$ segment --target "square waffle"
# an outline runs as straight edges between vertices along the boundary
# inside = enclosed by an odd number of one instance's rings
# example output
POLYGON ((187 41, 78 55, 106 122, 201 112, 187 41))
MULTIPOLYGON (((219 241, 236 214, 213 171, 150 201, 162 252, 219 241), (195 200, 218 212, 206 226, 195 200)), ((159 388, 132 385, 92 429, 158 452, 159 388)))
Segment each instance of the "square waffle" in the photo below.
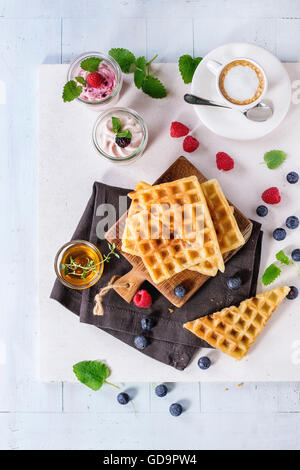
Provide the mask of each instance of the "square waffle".
POLYGON ((245 244, 244 238, 240 231, 232 210, 222 190, 220 185, 216 179, 212 179, 201 184, 212 218, 215 228, 222 255, 223 254, 229 251, 235 250, 245 244))
POLYGON ((164 239, 159 236, 162 229, 162 222, 157 218, 149 218, 148 210, 144 210, 127 219, 128 226, 128 230, 136 237, 135 240, 140 256, 152 279, 155 284, 159 283, 171 277, 175 274, 201 261, 203 250, 203 246, 197 242, 191 242, 180 239, 164 239), (150 232, 152 235, 150 238, 150 232))
POLYGON ((144 207, 150 210, 153 205, 169 204, 174 206, 195 205, 203 205, 204 225, 201 235, 203 242, 203 246, 201 250, 201 256, 198 263, 194 262, 193 264, 199 264, 199 272, 202 266, 204 273, 210 275, 215 275, 219 268, 223 273, 225 268, 223 259, 220 250, 215 230, 206 201, 199 182, 196 176, 192 176, 160 185, 151 186, 128 194, 134 203, 144 207))
POLYGON ((240 360, 246 355, 257 338, 276 309, 289 292, 290 288, 286 286, 282 286, 246 300, 242 301, 238 307, 232 306, 215 313, 184 324, 183 327, 187 329, 208 343, 215 348, 220 350, 234 358, 240 360))

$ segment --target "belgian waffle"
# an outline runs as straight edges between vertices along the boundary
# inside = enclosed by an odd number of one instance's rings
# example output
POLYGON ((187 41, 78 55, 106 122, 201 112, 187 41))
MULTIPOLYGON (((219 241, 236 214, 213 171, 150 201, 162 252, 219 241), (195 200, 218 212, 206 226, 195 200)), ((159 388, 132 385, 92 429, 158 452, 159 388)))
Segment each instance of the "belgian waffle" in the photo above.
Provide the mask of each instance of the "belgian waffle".
POLYGON ((134 203, 150 210, 153 205, 161 205, 165 204, 173 206, 196 205, 202 205, 204 218, 204 226, 201 235, 203 242, 203 246, 201 250, 201 256, 198 262, 194 262, 193 265, 199 264, 199 271, 202 266, 208 275, 215 275, 218 269, 224 272, 225 268, 223 259, 220 250, 214 226, 207 205, 205 197, 203 193, 199 182, 196 176, 186 178, 159 185, 151 186, 128 194, 134 203))
POLYGON ((286 286, 282 286, 246 300, 242 301, 238 307, 232 306, 215 313, 184 324, 183 327, 187 329, 214 347, 220 350, 234 358, 240 360, 246 355, 257 338, 276 309, 289 292, 290 288, 286 286))
POLYGON ((233 209, 229 204, 225 196, 224 195, 220 185, 216 179, 212 179, 201 184, 212 218, 215 228, 222 255, 227 252, 241 247, 245 242, 244 238, 240 231, 232 210, 233 209))
POLYGON ((135 241, 138 248, 138 252, 154 283, 159 283, 171 277, 175 274, 201 261, 203 247, 196 242, 191 242, 180 239, 164 239, 160 237, 161 225, 161 221, 157 218, 149 222, 148 210, 144 210, 127 219, 128 229, 131 233, 135 235, 135 241), (152 237, 149 236, 149 230, 152 235, 152 237))

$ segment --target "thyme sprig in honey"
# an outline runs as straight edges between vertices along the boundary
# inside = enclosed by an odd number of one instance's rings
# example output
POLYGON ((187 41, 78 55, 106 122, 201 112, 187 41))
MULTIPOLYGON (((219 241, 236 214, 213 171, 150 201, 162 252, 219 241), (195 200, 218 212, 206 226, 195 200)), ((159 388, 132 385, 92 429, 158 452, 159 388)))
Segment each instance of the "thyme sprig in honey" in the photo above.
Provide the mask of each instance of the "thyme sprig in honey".
POLYGON ((110 250, 108 254, 103 254, 103 260, 97 263, 94 263, 94 260, 88 258, 85 264, 78 263, 74 260, 72 256, 70 256, 69 263, 64 263, 60 265, 61 270, 63 271, 65 276, 69 275, 73 275, 85 279, 89 273, 96 271, 97 267, 103 263, 110 261, 112 256, 120 258, 119 254, 115 252, 116 248, 114 243, 112 244, 108 244, 110 250), (79 269, 82 272, 78 272, 79 269))

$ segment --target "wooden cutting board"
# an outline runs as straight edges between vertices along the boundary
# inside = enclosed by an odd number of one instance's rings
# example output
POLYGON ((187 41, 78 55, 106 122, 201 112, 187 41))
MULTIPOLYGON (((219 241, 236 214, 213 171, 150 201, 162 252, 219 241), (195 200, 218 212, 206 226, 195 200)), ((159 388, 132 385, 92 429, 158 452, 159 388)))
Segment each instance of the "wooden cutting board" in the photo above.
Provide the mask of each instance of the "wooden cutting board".
MULTIPOLYGON (((140 257, 126 253, 121 250, 121 240, 123 231, 125 226, 126 214, 124 214, 117 222, 114 226, 110 228, 106 234, 106 238, 110 243, 114 243, 122 255, 132 264, 133 268, 125 275, 118 280, 118 283, 123 283, 129 286, 115 289, 126 301, 130 303, 133 297, 143 282, 146 280, 152 284, 173 304, 177 307, 183 306, 187 301, 209 278, 209 277, 193 271, 185 270, 175 275, 171 278, 158 284, 154 284, 140 257), (184 298, 179 298, 174 295, 174 287, 182 283, 188 292, 184 298)), ((200 183, 207 181, 207 178, 182 155, 162 174, 154 184, 159 184, 172 181, 193 175, 197 176, 200 183)), ((243 214, 231 203, 234 208, 234 214, 241 232, 246 242, 248 241, 252 230, 252 224, 248 218, 243 214)), ((226 253, 224 257, 225 264, 239 249, 226 253)))

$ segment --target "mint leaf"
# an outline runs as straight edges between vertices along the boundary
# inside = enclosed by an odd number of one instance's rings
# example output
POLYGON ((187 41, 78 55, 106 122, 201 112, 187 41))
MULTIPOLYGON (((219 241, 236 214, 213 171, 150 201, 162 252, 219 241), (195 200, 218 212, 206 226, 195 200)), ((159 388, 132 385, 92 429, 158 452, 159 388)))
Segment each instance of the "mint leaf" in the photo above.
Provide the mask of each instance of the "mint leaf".
POLYGON ((86 80, 82 77, 81 76, 77 76, 76 78, 75 76, 76 81, 83 85, 84 86, 88 85, 87 84, 86 80))
POLYGON ((82 61, 80 65, 83 70, 93 73, 93 72, 97 72, 98 70, 99 65, 102 60, 102 59, 95 57, 90 57, 82 61))
POLYGON ((139 89, 141 88, 146 77, 146 75, 144 71, 137 69, 136 69, 134 73, 134 82, 137 88, 139 89))
POLYGON ((122 126, 121 122, 118 118, 114 117, 112 117, 112 124, 113 132, 117 134, 120 130, 121 131, 122 126))
POLYGON ((285 254, 283 250, 279 251, 276 255, 276 259, 282 263, 283 264, 288 265, 290 264, 290 260, 288 256, 285 254))
POLYGON ((200 57, 194 58, 193 59, 191 55, 184 55, 179 58, 178 64, 180 73, 185 84, 187 84, 191 82, 193 78, 194 73, 199 63, 201 62, 202 58, 200 57))
POLYGON ((68 102, 72 101, 77 98, 81 94, 82 90, 82 86, 77 86, 76 82, 73 80, 71 80, 64 85, 63 93, 62 97, 64 102, 68 102))
POLYGON ((262 277, 262 283, 266 286, 270 284, 275 281, 277 277, 281 274, 281 270, 276 265, 272 263, 265 271, 262 277))
POLYGON ((264 160, 267 165, 269 169, 275 169, 279 167, 285 160, 287 156, 285 152, 280 150, 272 150, 270 151, 265 153, 264 158, 264 160))
POLYGON ((146 60, 145 56, 142 56, 136 59, 136 67, 145 73, 146 71, 146 60))
POLYGON ((131 69, 131 66, 136 63, 136 59, 133 53, 128 50, 129 49, 119 48, 113 48, 109 50, 109 55, 115 59, 118 63, 120 65, 121 69, 124 73, 129 73, 131 69))
POLYGON ((150 75, 147 75, 142 85, 142 90, 151 97, 154 98, 162 98, 166 96, 167 94, 165 87, 159 79, 150 75))
POLYGON ((127 138, 131 139, 132 137, 132 136, 131 132, 127 129, 126 129, 122 131, 117 133, 117 137, 120 138, 127 138))
POLYGON ((73 366, 73 370, 78 380, 85 385, 95 391, 99 390, 106 381, 110 374, 109 369, 107 365, 99 361, 83 361, 79 362, 73 366))

